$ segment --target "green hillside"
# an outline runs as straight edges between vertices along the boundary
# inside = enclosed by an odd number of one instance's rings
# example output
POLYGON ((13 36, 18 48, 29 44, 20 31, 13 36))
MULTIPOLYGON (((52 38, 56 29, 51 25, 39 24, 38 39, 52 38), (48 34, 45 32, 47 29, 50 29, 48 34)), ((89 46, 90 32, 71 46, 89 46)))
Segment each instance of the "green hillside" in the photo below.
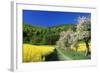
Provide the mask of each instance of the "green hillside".
POLYGON ((44 27, 38 26, 34 26, 27 24, 23 24, 23 43, 28 43, 36 45, 55 45, 57 40, 58 40, 60 36, 60 32, 70 30, 74 29, 73 30, 74 32, 76 29, 76 25, 74 24, 64 24, 56 26, 50 27, 44 27))

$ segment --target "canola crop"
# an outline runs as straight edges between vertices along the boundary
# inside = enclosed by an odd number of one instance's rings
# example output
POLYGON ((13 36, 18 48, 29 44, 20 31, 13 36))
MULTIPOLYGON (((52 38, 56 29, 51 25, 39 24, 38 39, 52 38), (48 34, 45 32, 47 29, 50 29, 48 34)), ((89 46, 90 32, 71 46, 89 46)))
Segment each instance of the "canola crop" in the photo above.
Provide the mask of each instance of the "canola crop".
MULTIPOLYGON (((80 43, 77 49, 77 51, 82 52, 86 51, 87 48, 86 47, 85 43, 80 43)), ((73 48, 73 50, 76 50, 76 48, 73 48)), ((91 45, 89 44, 90 49, 91 47, 91 45)))
POLYGON ((45 60, 45 56, 48 55, 54 51, 54 47, 50 46, 40 46, 27 44, 23 44, 23 48, 22 52, 23 58, 23 62, 40 62, 45 60))

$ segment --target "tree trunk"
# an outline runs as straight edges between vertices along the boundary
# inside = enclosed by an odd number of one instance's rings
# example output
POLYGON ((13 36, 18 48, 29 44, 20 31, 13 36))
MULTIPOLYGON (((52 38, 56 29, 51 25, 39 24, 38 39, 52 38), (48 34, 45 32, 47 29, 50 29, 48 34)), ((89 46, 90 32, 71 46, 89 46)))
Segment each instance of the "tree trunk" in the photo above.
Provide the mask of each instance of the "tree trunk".
POLYGON ((86 56, 90 55, 90 49, 89 51, 90 48, 88 42, 85 42, 87 50, 86 48, 86 55, 85 53, 86 56))

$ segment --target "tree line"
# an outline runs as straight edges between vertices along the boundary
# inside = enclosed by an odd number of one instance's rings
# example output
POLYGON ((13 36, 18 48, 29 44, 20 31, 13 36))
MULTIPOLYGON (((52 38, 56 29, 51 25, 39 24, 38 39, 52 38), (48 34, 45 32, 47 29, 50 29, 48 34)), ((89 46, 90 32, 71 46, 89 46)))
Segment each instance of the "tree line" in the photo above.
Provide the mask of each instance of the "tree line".
POLYGON ((47 27, 35 26, 27 24, 23 24, 23 43, 27 43, 37 45, 55 45, 57 41, 58 41, 60 37, 60 33, 63 31, 67 31, 69 29, 73 29, 75 32, 76 28, 76 25, 74 24, 64 24, 56 26, 51 27, 47 27))

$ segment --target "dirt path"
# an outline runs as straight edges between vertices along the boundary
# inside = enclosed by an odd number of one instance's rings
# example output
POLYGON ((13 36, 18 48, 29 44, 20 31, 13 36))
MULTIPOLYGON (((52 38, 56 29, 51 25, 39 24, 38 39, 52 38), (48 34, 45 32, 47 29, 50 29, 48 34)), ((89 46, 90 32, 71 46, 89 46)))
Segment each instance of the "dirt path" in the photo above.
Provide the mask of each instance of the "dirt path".
POLYGON ((64 60, 72 60, 72 59, 65 55, 58 49, 57 50, 60 55, 61 55, 64 60))

